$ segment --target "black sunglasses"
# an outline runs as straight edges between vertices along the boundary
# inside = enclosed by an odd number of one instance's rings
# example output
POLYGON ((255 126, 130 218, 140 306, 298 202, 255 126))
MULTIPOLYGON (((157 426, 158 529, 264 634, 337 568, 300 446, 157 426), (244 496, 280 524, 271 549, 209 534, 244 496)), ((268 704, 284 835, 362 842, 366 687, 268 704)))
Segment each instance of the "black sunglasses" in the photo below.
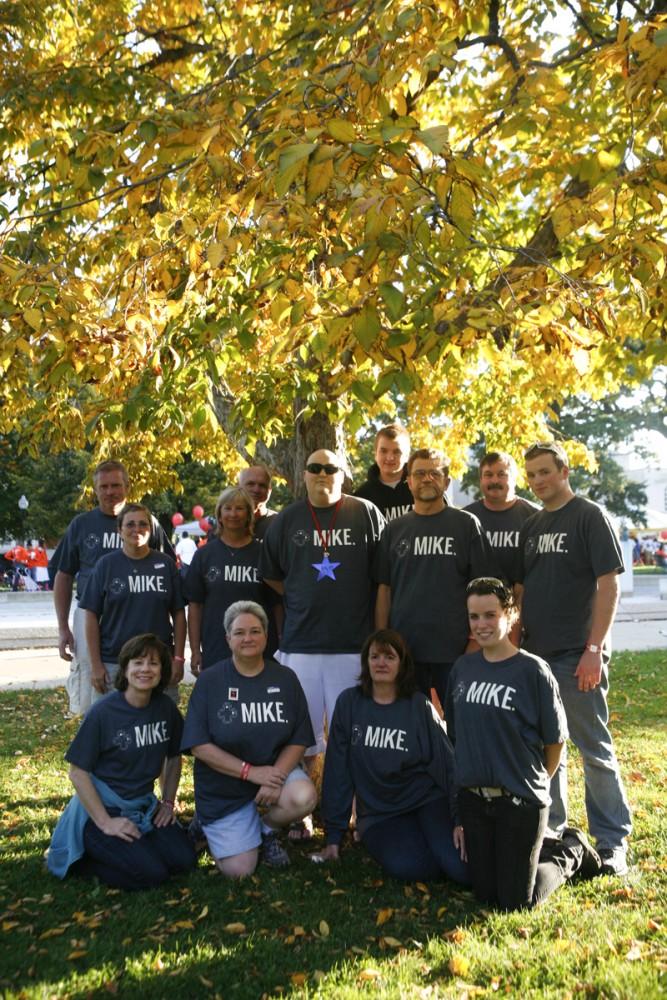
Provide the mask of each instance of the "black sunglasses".
POLYGON ((326 464, 314 462, 306 465, 306 471, 312 474, 318 474, 324 471, 326 475, 333 475, 340 471, 339 467, 329 463, 326 464))

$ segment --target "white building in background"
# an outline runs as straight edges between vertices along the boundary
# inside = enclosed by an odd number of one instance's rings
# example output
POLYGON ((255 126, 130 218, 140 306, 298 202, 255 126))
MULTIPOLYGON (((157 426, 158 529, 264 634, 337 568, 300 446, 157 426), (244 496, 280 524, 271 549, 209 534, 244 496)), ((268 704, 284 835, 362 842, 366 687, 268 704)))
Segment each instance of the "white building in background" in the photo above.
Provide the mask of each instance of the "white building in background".
POLYGON ((624 470, 629 479, 642 485, 647 493, 647 524, 646 531, 656 531, 667 529, 667 439, 656 432, 652 432, 649 441, 641 442, 655 448, 655 456, 653 461, 648 461, 629 447, 627 451, 612 456, 624 470))

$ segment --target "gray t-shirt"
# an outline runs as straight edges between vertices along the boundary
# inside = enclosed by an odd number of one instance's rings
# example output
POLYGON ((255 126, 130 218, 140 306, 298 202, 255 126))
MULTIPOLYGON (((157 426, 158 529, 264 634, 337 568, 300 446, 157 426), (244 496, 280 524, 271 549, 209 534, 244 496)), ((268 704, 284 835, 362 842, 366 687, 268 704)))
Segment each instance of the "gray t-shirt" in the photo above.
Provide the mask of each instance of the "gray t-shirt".
POLYGON ((172 700, 163 693, 155 694, 145 708, 132 707, 120 691, 114 691, 91 706, 65 755, 66 760, 101 779, 123 798, 135 798, 151 792, 165 760, 179 755, 184 720, 172 700))
POLYGON ((489 574, 492 566, 492 555, 479 522, 474 516, 455 508, 447 507, 438 513, 423 515, 412 512, 389 523, 381 539, 375 563, 375 580, 391 587, 390 626, 400 632, 408 642, 414 659, 422 663, 451 663, 464 651, 469 635, 465 594, 467 583, 475 577, 489 574))
POLYGON ((481 650, 458 658, 449 680, 446 701, 446 717, 455 752, 456 780, 458 787, 502 787, 517 796, 540 805, 548 805, 550 780, 545 766, 543 745, 565 742, 568 734, 566 719, 557 684, 547 664, 536 656, 520 651, 508 659, 498 662, 487 662, 481 650))
POLYGON ((525 632, 525 644, 528 649, 548 659, 550 655, 571 650, 582 650, 588 640, 597 578, 609 573, 620 573, 623 569, 622 552, 611 522, 599 506, 590 500, 576 496, 557 511, 540 511, 527 521, 521 531, 523 570, 520 580, 524 586, 522 616, 525 632))
POLYGON ((452 819, 455 815, 455 791, 452 748, 444 724, 429 701, 420 693, 384 705, 364 695, 359 686, 344 690, 336 702, 326 751, 321 806, 328 843, 339 843, 347 829, 353 800, 356 795, 357 825, 362 834, 375 823, 415 809, 444 795, 449 799, 452 819))
MULTIPOLYGON (((232 655, 226 640, 223 621, 225 612, 229 605, 239 600, 249 600, 257 602, 264 608, 271 624, 273 617, 274 592, 263 582, 258 569, 261 543, 255 539, 243 547, 229 548, 218 538, 212 538, 208 543, 197 551, 188 570, 184 585, 186 600, 203 605, 201 641, 204 669, 232 655)), ((268 649, 276 649, 275 642, 269 641, 268 649)))
POLYGON ((285 620, 281 648, 285 652, 310 653, 339 653, 358 652, 371 627, 373 588, 371 576, 374 553, 385 523, 380 511, 370 502, 344 495, 341 507, 314 508, 321 527, 328 540, 329 559, 324 556, 321 539, 306 501, 296 501, 271 520, 262 545, 260 570, 264 579, 284 581, 285 620))
POLYGON ((501 578, 510 584, 516 583, 521 575, 520 529, 527 519, 540 510, 537 505, 522 498, 517 498, 512 507, 499 511, 488 509, 482 500, 474 502, 463 509, 479 518, 493 552, 501 578))
MULTIPOLYGON (((188 751, 195 746, 211 743, 253 766, 273 765, 284 747, 294 745, 308 747, 315 743, 304 693, 294 672, 270 660, 265 660, 263 672, 255 676, 247 677, 238 673, 231 658, 215 665, 200 675, 196 682, 189 702, 182 741, 182 750, 188 751)), ((220 773, 195 757, 194 766, 194 780, 196 812, 202 824, 211 823, 239 809, 254 798, 258 789, 254 783, 220 773)))
POLYGON ((81 608, 94 612, 99 619, 101 656, 104 662, 115 663, 124 642, 138 634, 152 632, 172 649, 173 642, 172 613, 184 608, 180 576, 175 563, 169 556, 151 551, 142 559, 131 559, 120 550, 103 556, 94 568, 79 602, 81 608))
MULTIPOLYGON (((70 523, 49 564, 49 572, 52 579, 56 572, 60 571, 76 578, 77 597, 81 598, 88 578, 98 561, 105 555, 121 547, 123 541, 117 531, 117 517, 113 515, 106 515, 98 507, 90 511, 77 515, 70 523)), ((152 528, 149 543, 151 549, 164 552, 176 559, 173 547, 156 518, 152 516, 152 528)))

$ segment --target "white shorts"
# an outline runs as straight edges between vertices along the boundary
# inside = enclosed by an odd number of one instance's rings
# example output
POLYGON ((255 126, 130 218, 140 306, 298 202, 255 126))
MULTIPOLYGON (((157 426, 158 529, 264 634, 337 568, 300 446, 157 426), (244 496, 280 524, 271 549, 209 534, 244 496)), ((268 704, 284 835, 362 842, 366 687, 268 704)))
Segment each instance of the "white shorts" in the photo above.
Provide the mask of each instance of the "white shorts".
POLYGON ((324 719, 330 725, 336 701, 342 691, 357 684, 361 669, 360 653, 317 654, 289 653, 278 651, 275 658, 282 664, 292 669, 298 677, 306 697, 312 726, 316 741, 314 745, 306 750, 305 756, 311 756, 323 752, 326 746, 324 735, 324 719))
MULTIPOLYGON (((261 815, 253 799, 240 808, 209 824, 201 826, 206 837, 210 853, 215 859, 220 860, 241 854, 259 847, 261 843, 261 815)), ((292 770, 285 781, 285 785, 297 780, 311 781, 301 767, 292 770)))

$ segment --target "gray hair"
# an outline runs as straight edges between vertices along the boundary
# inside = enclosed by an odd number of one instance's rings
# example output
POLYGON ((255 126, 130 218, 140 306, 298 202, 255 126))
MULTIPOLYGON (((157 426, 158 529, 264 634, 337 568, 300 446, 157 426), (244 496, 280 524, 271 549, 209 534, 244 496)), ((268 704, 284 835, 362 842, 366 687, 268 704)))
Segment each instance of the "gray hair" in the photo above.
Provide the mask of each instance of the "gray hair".
POLYGON ((236 619, 241 615, 246 614, 250 614, 256 617, 261 623, 265 634, 268 634, 268 617, 263 607, 254 601, 246 600, 239 600, 229 605, 225 612, 223 622, 225 634, 229 635, 232 627, 236 619))

